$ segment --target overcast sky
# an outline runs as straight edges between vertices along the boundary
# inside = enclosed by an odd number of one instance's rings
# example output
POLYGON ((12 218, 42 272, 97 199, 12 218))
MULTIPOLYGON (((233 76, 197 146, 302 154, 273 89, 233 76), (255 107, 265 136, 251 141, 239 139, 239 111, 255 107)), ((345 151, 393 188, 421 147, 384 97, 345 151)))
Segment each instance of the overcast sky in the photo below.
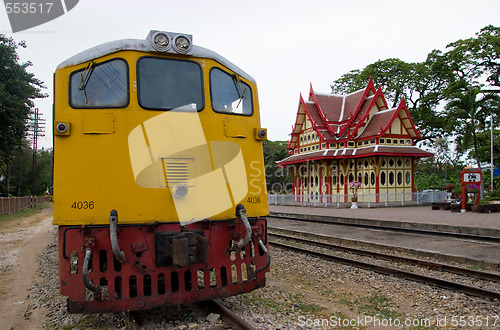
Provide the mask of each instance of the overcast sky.
POLYGON ((448 43, 473 36, 486 25, 500 26, 500 0, 424 0, 416 1, 394 0, 311 0, 307 1, 285 0, 254 0, 250 1, 230 0, 185 0, 179 1, 163 0, 81 0, 73 9, 55 20, 22 32, 12 33, 4 7, 0 8, 0 33, 13 37, 17 41, 26 40, 28 48, 18 50, 23 62, 30 60, 34 64, 28 70, 45 83, 50 98, 36 101, 36 105, 48 122, 46 136, 39 141, 39 146, 52 147, 52 76, 57 65, 74 54, 108 41, 128 38, 145 39, 151 29, 193 34, 194 44, 210 49, 224 56, 256 79, 258 87, 262 126, 268 128, 269 140, 288 140, 298 107, 299 93, 307 95, 310 82, 316 92, 329 93, 331 82, 353 69, 360 69, 378 60, 397 58, 407 62, 421 62, 432 49, 444 50, 448 43))

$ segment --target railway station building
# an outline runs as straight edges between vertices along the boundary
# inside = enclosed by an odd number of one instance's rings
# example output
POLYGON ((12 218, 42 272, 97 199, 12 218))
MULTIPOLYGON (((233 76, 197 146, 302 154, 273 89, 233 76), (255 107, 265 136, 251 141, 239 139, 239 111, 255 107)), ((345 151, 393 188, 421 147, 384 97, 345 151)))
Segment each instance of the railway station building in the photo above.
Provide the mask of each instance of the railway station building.
POLYGON ((414 181, 416 164, 421 157, 433 157, 433 154, 417 147, 416 143, 421 137, 419 130, 415 127, 404 99, 394 108, 389 107, 380 87, 376 88, 371 78, 366 88, 347 95, 324 94, 315 92, 311 85, 307 100, 300 95, 296 119, 287 145, 290 156, 278 162, 278 166, 287 168, 292 178, 292 188, 295 199, 323 202, 326 197, 330 203, 337 201, 348 202, 355 192, 349 188, 349 182, 358 181, 361 185, 357 192, 358 201, 375 203, 414 200, 415 185, 414 181))

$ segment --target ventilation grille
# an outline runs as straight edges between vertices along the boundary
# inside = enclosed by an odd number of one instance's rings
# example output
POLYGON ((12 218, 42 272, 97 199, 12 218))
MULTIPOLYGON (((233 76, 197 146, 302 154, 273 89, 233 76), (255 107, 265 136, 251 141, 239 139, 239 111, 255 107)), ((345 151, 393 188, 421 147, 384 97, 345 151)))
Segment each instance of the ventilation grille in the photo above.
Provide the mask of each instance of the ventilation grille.
POLYGON ((192 166, 192 159, 173 159, 165 158, 167 159, 162 159, 164 170, 165 177, 165 181, 167 185, 172 185, 186 182, 191 177, 190 174, 192 166))

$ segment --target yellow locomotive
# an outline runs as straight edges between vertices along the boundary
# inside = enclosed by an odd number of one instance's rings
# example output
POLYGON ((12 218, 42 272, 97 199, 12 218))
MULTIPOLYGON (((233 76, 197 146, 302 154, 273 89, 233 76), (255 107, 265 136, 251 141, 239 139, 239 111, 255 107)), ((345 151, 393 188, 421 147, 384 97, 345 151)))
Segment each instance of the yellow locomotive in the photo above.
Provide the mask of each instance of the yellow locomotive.
POLYGON ((57 67, 54 78, 54 224, 59 227, 59 265, 61 294, 68 296, 68 310, 75 313, 120 312, 218 298, 250 291, 263 286, 270 259, 267 249, 267 229, 265 217, 268 211, 262 144, 268 132, 261 128, 256 83, 249 75, 215 52, 193 45, 191 35, 152 30, 145 40, 118 40, 95 47, 69 58, 57 67))

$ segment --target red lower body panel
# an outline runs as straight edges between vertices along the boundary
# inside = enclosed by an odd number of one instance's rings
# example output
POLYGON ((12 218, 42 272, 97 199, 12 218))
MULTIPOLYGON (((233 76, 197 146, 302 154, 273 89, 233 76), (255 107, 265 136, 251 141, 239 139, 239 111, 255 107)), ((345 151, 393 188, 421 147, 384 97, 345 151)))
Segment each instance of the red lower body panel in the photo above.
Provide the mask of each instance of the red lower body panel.
POLYGON ((265 269, 268 257, 258 244, 259 239, 263 241, 267 247, 266 219, 252 219, 252 239, 239 252, 231 249, 234 243, 245 236, 245 229, 243 225, 234 221, 203 221, 181 227, 178 223, 118 226, 117 238, 119 247, 125 254, 125 261, 119 262, 114 256, 111 245, 109 226, 59 226, 59 253, 60 291, 62 295, 68 296, 68 310, 73 313, 95 313, 143 310, 168 305, 175 305, 230 296, 251 291, 265 285, 265 269), (88 281, 96 290, 87 290, 83 278, 83 269, 85 254, 89 248, 92 252, 88 268, 88 281))

